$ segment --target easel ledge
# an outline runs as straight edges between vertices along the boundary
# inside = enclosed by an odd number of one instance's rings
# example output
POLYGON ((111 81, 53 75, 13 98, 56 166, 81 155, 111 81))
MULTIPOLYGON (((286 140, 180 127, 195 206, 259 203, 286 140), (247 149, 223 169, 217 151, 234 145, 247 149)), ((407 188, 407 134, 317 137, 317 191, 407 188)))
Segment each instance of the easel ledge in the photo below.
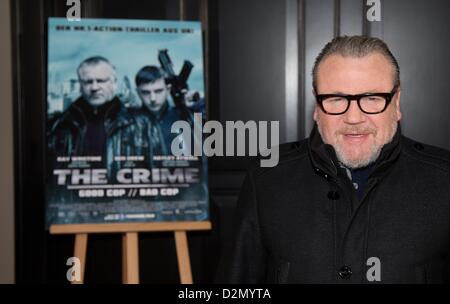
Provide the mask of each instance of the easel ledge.
POLYGON ((140 223, 125 223, 103 224, 78 224, 56 225, 50 226, 50 234, 71 234, 94 233, 116 233, 139 232, 187 231, 202 230, 211 230, 211 222, 207 221, 186 221, 184 222, 162 222, 140 223))
POLYGON ((56 225, 50 226, 50 234, 75 234, 75 243, 74 256, 79 258, 81 265, 81 280, 72 283, 78 284, 82 284, 84 280, 84 272, 86 257, 88 234, 93 233, 123 233, 122 246, 122 282, 128 284, 139 284, 139 267, 138 232, 157 232, 170 231, 174 232, 180 280, 182 284, 193 284, 188 247, 186 231, 205 230, 210 230, 212 226, 210 221, 181 221, 179 222, 162 222, 140 223, 88 224, 78 224, 56 225))

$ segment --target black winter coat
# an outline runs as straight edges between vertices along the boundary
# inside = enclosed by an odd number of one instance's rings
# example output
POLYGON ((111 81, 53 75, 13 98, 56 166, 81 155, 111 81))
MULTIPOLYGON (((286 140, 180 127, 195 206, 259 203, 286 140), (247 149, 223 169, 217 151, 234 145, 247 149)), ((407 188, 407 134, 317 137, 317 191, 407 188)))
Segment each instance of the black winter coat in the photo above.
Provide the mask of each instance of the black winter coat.
POLYGON ((374 264, 372 258, 377 258, 379 262, 378 276, 382 283, 433 283, 448 282, 450 278, 450 153, 445 150, 416 142, 401 135, 400 127, 390 144, 385 145, 370 174, 363 198, 359 201, 348 177, 338 168, 334 148, 324 144, 315 126, 309 138, 296 143, 280 145, 280 163, 274 168, 252 168, 246 177, 238 203, 236 238, 227 271, 228 282, 235 283, 367 283, 374 264))

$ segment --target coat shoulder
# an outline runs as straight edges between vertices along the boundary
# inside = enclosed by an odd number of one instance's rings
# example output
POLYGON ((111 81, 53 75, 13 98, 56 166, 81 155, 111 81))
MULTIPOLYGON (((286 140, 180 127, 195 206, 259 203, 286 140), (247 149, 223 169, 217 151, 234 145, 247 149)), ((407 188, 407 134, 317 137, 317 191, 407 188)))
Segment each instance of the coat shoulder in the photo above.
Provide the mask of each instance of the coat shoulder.
POLYGON ((293 142, 283 144, 279 145, 279 165, 301 158, 307 155, 308 153, 308 139, 304 139, 304 140, 293 142))
POLYGON ((79 107, 80 102, 82 100, 78 99, 70 105, 64 112, 62 112, 52 125, 50 130, 52 134, 53 133, 58 132, 64 130, 69 130, 75 128, 80 125, 83 121, 83 116, 79 107))
POLYGON ((303 140, 281 144, 272 148, 272 154, 274 149, 278 149, 279 159, 277 165, 273 167, 262 167, 260 160, 263 158, 259 157, 251 164, 250 173, 256 177, 277 171, 287 166, 290 166, 293 162, 300 161, 308 157, 308 139, 303 140))
POLYGON ((402 143, 403 147, 403 151, 407 156, 416 160, 435 169, 445 171, 450 174, 450 151, 442 148, 422 143, 418 141, 405 137, 403 137, 402 143))

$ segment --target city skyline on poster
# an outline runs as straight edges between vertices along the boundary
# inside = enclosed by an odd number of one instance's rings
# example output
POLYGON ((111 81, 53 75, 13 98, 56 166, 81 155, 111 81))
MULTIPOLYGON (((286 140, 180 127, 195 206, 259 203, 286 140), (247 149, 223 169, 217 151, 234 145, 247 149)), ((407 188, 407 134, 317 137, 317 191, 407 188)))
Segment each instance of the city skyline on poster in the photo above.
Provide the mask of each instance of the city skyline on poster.
POLYGON ((158 64, 158 52, 161 48, 168 49, 174 66, 180 68, 187 57, 195 66, 189 79, 190 88, 204 95, 203 57, 201 27, 199 22, 187 21, 168 21, 126 20, 116 19, 112 20, 104 19, 84 19, 80 22, 71 22, 64 18, 49 18, 48 65, 48 104, 47 113, 62 112, 79 94, 79 85, 76 70, 79 64, 83 59, 98 55, 108 53, 108 58, 114 65, 119 76, 119 84, 118 93, 124 95, 130 94, 135 95, 133 81, 135 73, 142 67, 142 63, 158 64))

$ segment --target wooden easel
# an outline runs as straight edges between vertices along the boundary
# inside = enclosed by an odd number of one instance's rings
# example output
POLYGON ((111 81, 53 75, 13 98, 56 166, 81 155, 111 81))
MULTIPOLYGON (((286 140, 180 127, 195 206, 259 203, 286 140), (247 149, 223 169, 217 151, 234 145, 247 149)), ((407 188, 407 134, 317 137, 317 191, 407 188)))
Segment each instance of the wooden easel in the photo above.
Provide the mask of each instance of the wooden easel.
POLYGON ((83 284, 84 280, 84 270, 86 261, 86 257, 88 234, 97 233, 122 233, 122 280, 124 284, 139 284, 139 267, 138 232, 162 232, 173 231, 175 239, 180 280, 181 284, 193 284, 186 231, 199 230, 211 230, 211 222, 207 221, 196 222, 195 220, 190 222, 163 222, 141 223, 90 224, 51 225, 50 229, 50 234, 75 234, 75 243, 74 256, 80 259, 81 267, 81 280, 72 284, 83 284))

